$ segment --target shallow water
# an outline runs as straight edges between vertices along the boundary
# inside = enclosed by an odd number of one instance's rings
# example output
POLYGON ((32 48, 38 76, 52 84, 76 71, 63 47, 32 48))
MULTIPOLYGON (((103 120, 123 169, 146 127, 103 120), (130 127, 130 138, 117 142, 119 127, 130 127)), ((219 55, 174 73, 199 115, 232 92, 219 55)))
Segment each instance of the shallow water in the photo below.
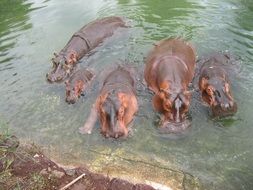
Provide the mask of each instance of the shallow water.
MULTIPOLYGON (((161 177, 162 173, 159 168, 170 168, 188 173, 199 179, 205 189, 253 189, 253 125, 251 109, 253 105, 252 95, 253 91, 253 8, 251 0, 225 0, 221 2, 217 0, 182 0, 178 1, 126 0, 112 0, 104 1, 100 0, 86 1, 77 0, 70 3, 66 0, 29 1, 15 0, 0 0, 0 77, 1 85, 0 92, 1 96, 0 105, 0 130, 5 131, 7 127, 24 141, 31 140, 44 147, 49 156, 63 163, 79 164, 84 163, 96 170, 102 166, 106 169, 111 168, 122 159, 126 161, 133 160, 143 161, 143 171, 148 164, 157 163, 157 174, 150 173, 150 180, 167 184, 166 179, 161 177), (95 81, 91 90, 74 105, 67 105, 64 100, 64 84, 48 84, 45 79, 45 75, 49 70, 51 66, 50 60, 54 52, 60 51, 74 32, 92 20, 109 15, 119 15, 127 17, 131 22, 132 28, 120 32, 96 50, 95 54, 82 60, 81 65, 89 65, 98 75, 118 60, 126 61, 137 67, 142 68, 144 64, 143 60, 153 43, 166 37, 179 36, 191 41, 195 47, 199 56, 215 51, 227 51, 239 57, 240 71, 232 78, 234 95, 239 108, 237 113, 234 117, 216 121, 210 119, 207 108, 200 103, 197 94, 193 96, 190 114, 192 121, 191 129, 181 137, 169 137, 165 135, 160 135, 155 127, 156 115, 153 111, 150 103, 151 95, 145 91, 138 89, 139 112, 132 124, 134 134, 126 140, 118 140, 104 139, 99 133, 98 123, 92 135, 81 136, 78 132, 78 128, 82 126, 89 113, 90 108, 96 97, 100 82, 95 81)), ((122 168, 135 167, 134 161, 131 166, 122 164, 122 168)))

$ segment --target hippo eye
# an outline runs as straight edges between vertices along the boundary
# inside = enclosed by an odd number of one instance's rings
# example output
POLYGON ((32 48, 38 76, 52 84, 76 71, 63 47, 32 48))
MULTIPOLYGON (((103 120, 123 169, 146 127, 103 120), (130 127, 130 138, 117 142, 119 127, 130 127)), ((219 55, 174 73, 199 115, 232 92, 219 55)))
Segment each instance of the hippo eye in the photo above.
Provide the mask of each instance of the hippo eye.
POLYGON ((215 94, 219 97, 221 97, 221 95, 219 91, 217 90, 216 89, 215 94))
POLYGON ((66 96, 70 96, 70 90, 67 90, 66 92, 66 96))
POLYGON ((209 88, 206 90, 207 94, 211 94, 211 90, 209 88))
POLYGON ((166 101, 165 99, 163 106, 165 110, 169 111, 171 109, 172 105, 171 106, 171 101, 167 99, 166 101))
POLYGON ((205 89, 207 90, 205 90, 208 95, 212 96, 214 92, 212 91, 214 91, 213 87, 210 86, 205 89))

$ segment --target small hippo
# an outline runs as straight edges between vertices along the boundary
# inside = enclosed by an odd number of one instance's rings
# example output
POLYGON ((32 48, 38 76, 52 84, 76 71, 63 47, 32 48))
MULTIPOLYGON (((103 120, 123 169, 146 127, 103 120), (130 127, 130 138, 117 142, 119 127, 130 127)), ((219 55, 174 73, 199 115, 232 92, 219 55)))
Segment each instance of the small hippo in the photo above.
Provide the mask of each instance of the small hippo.
POLYGON ((60 52, 59 54, 54 54, 55 57, 52 59, 53 65, 52 70, 48 73, 46 77, 49 82, 61 82, 72 74, 74 69, 77 62, 93 49, 95 48, 107 38, 113 35, 113 34, 118 28, 127 27, 126 24, 121 17, 117 17, 113 16, 114 17, 108 17, 96 20, 86 25, 73 35, 64 48, 60 52))
POLYGON ((131 74, 127 69, 122 67, 118 67, 118 68, 110 73, 106 78, 104 82, 99 96, 96 101, 95 109, 92 110, 90 116, 84 126, 85 127, 80 128, 80 133, 90 133, 95 123, 97 117, 99 117, 101 128, 101 133, 106 137, 114 137, 112 138, 127 137, 128 135, 128 124, 132 121, 134 116, 138 109, 138 107, 135 89, 135 81, 131 74))
POLYGON ((66 102, 73 104, 77 101, 77 100, 84 92, 86 88, 89 84, 89 82, 93 79, 94 75, 92 72, 85 68, 79 70, 72 75, 66 82, 65 80, 66 90, 66 102))
POLYGON ((209 57, 204 60, 203 64, 200 69, 199 80, 199 89, 200 89, 203 101, 207 103, 210 107, 212 111, 212 115, 215 117, 222 117, 231 115, 237 112, 237 105, 233 97, 227 71, 226 69, 229 58, 226 54, 216 53, 209 57))
POLYGON ((146 81, 148 86, 155 94, 153 98, 153 106, 156 110, 162 114, 162 124, 161 129, 167 129, 163 132, 173 133, 177 133, 190 126, 190 122, 186 118, 186 114, 189 108, 191 96, 191 94, 188 90, 188 86, 192 79, 194 75, 195 65, 195 51, 190 44, 181 39, 174 39, 165 39, 157 43, 148 55, 146 61, 146 65, 144 73, 144 77, 146 81))

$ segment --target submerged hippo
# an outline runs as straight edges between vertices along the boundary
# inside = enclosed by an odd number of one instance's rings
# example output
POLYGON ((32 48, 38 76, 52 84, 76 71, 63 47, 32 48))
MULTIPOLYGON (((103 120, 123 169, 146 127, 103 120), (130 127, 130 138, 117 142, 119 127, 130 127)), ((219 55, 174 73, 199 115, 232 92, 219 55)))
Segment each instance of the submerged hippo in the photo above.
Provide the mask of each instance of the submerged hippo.
POLYGON ((70 76, 74 69, 77 62, 82 58, 90 51, 95 48, 107 38, 113 35, 116 30, 121 27, 126 27, 126 24, 121 17, 107 17, 105 18, 99 19, 86 25, 73 35, 65 47, 61 50, 59 54, 53 54, 56 56, 52 59, 53 65, 52 70, 48 73, 46 77, 49 82, 59 82, 70 76))
POLYGON ((188 90, 188 86, 192 79, 194 75, 195 65, 195 52, 191 45, 190 45, 181 39, 164 39, 156 44, 149 54, 146 60, 146 65, 144 73, 144 76, 148 86, 155 94, 153 98, 153 106, 156 110, 162 114, 162 124, 161 129, 167 132, 171 133, 175 132, 179 132, 188 127, 190 123, 186 118, 186 114, 188 111, 190 103, 191 95, 188 90))
POLYGON ((132 121, 134 116, 138 109, 135 88, 135 83, 134 79, 129 71, 122 67, 118 67, 118 68, 110 73, 106 78, 104 82, 99 96, 96 101, 96 105, 94 106, 88 119, 83 128, 79 128, 81 133, 90 133, 96 121, 97 117, 99 117, 101 128, 101 133, 106 137, 111 137, 115 138, 128 136, 128 124, 132 121))
POLYGON ((84 68, 80 70, 79 70, 72 75, 66 82, 65 80, 66 90, 66 102, 73 104, 77 101, 78 98, 82 95, 89 84, 89 82, 93 79, 94 75, 92 72, 85 68, 84 68))
POLYGON ((229 80, 227 70, 227 63, 229 62, 229 58, 226 54, 217 53, 205 59, 201 66, 199 76, 199 89, 200 89, 203 101, 207 103, 210 107, 212 111, 212 115, 215 117, 222 117, 234 114, 237 110, 237 105, 234 99, 232 94, 229 80))

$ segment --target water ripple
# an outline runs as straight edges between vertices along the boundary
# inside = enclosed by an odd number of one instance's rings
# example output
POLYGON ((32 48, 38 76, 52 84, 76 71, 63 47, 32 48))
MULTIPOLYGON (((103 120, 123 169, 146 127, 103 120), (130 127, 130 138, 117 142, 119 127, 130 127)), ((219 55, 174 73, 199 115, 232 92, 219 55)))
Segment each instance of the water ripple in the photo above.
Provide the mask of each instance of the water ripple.
MULTIPOLYGON (((249 169, 244 173, 240 172, 252 163, 252 144, 253 126, 252 121, 253 57, 253 9, 251 0, 227 0, 223 1, 215 0, 182 0, 178 1, 150 0, 96 0, 92 1, 76 0, 71 2, 67 0, 56 1, 32 0, 0 0, 0 79, 2 83, 0 90, 1 97, 0 106, 0 111, 10 122, 10 127, 21 137, 27 137, 43 145, 61 149, 63 135, 65 141, 64 146, 68 151, 70 147, 74 147, 72 151, 81 150, 86 151, 85 146, 108 148, 122 148, 122 150, 146 157, 155 155, 159 160, 167 160, 160 165, 171 163, 175 166, 195 175, 203 180, 208 189, 239 189, 240 184, 244 183, 247 188, 251 183, 244 180, 249 178, 249 169), (98 127, 94 134, 87 138, 77 134, 77 130, 83 123, 89 111, 90 106, 97 96, 98 87, 87 96, 80 99, 77 104, 69 106, 64 101, 64 85, 48 85, 45 80, 45 74, 51 66, 50 59, 53 51, 60 51, 74 32, 87 23, 95 19, 110 15, 118 15, 123 16, 130 20, 131 27, 125 33, 109 40, 97 49, 95 54, 85 59, 80 65, 88 64, 97 72, 103 72, 112 66, 118 59, 126 61, 143 70, 145 57, 156 41, 173 36, 179 36, 191 41, 196 48, 199 56, 214 51, 227 51, 240 57, 242 68, 240 73, 232 82, 235 98, 238 103, 239 110, 234 119, 220 121, 222 128, 218 126, 219 122, 210 119, 207 108, 202 105, 198 96, 194 93, 190 113, 192 120, 192 127, 186 137, 176 140, 165 139, 158 135, 154 125, 155 113, 150 102, 152 96, 144 92, 138 91, 140 102, 140 112, 133 123, 134 136, 125 141, 108 141, 100 137, 98 127), (232 187, 233 179, 237 177, 237 171, 239 176, 236 184, 238 188, 232 187)), ((85 160, 87 155, 81 155, 76 159, 85 160)), ((97 83, 101 79, 98 74, 97 83)))

